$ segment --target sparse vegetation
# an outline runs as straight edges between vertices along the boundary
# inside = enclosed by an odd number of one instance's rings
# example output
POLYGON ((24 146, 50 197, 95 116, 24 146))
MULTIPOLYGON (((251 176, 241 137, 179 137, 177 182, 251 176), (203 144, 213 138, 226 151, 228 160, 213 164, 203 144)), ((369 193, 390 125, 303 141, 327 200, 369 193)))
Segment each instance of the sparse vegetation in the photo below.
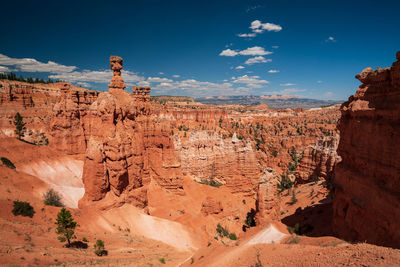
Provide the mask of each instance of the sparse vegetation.
POLYGON ((2 164, 11 169, 15 169, 16 168, 14 164, 7 158, 3 157, 0 158, 2 159, 0 159, 2 163, 2 164))
POLYGON ((295 190, 292 191, 291 203, 290 204, 292 205, 296 203, 297 203, 298 199, 297 201, 295 190))
POLYGON ((100 256, 107 255, 107 251, 105 250, 105 246, 103 241, 101 240, 97 240, 95 244, 94 245, 95 250, 94 253, 98 256, 100 256))
POLYGON ((55 191, 53 189, 49 189, 43 196, 44 200, 43 201, 45 205, 53 206, 58 207, 62 207, 64 206, 61 200, 61 196, 55 191))
POLYGON ((282 174, 281 177, 280 181, 278 182, 277 186, 280 190, 279 189, 279 193, 283 192, 283 191, 292 187, 294 183, 290 180, 287 174, 282 174))
POLYGON ((164 258, 160 258, 159 261, 163 264, 165 264, 166 263, 164 258))
POLYGON ((18 138, 19 139, 21 139, 23 137, 26 130, 26 126, 25 128, 26 123, 23 122, 23 118, 18 111, 14 117, 14 121, 13 122, 15 126, 15 130, 14 131, 18 138))
POLYGON ((69 210, 64 209, 63 207, 57 215, 57 218, 55 224, 57 225, 56 232, 59 236, 58 238, 60 242, 64 242, 67 241, 68 243, 68 247, 72 246, 70 240, 75 237, 74 234, 74 229, 76 228, 77 224, 74 220, 69 210))
POLYGON ((32 218, 35 212, 33 207, 31 206, 29 202, 16 201, 12 202, 14 203, 12 212, 14 215, 15 216, 19 215, 32 218))
POLYGON ((216 230, 220 237, 227 237, 232 240, 237 240, 237 237, 235 233, 230 233, 227 229, 223 227, 219 224, 218 223, 216 230))

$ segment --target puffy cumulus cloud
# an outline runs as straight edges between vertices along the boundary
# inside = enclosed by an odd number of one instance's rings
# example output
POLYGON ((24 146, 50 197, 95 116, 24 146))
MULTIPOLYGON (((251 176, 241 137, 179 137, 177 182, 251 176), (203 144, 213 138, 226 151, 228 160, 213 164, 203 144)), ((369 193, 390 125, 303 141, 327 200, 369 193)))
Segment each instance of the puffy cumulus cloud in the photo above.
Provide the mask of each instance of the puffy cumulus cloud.
POLYGON ((177 78, 181 77, 179 76, 181 75, 172 75, 172 77, 177 78))
POLYGON ((246 67, 239 65, 241 66, 238 66, 234 69, 244 69, 246 67))
POLYGON ((172 82, 172 80, 167 78, 153 77, 148 77, 147 80, 147 82, 161 83, 162 82, 172 82))
POLYGON ((233 83, 245 84, 250 88, 261 88, 267 84, 269 83, 269 81, 261 79, 260 78, 259 76, 254 76, 242 75, 244 76, 236 77, 232 77, 233 83))
MULTIPOLYGON (((67 81, 72 83, 77 82, 86 82, 103 83, 107 83, 112 79, 113 74, 111 70, 102 70, 98 71, 86 70, 76 71, 71 72, 54 74, 49 76, 49 78, 67 81)), ((133 83, 146 80, 145 78, 136 74, 136 73, 130 71, 122 70, 122 77, 126 83, 133 83)))
POLYGON ((258 63, 265 63, 273 61, 270 59, 265 59, 265 58, 261 56, 256 56, 258 57, 249 58, 251 59, 246 60, 245 64, 250 65, 258 63))
POLYGON ((227 56, 232 57, 238 55, 238 54, 239 53, 234 50, 232 50, 228 48, 228 49, 223 50, 219 55, 220 56, 227 56))
POLYGON ((264 32, 265 31, 271 31, 278 32, 282 30, 282 27, 279 25, 271 23, 263 23, 259 20, 256 20, 251 23, 250 28, 253 32, 260 33, 264 32))
POLYGON ((19 72, 40 72, 55 73, 59 73, 72 72, 78 68, 75 66, 67 66, 50 61, 46 63, 41 62, 31 58, 11 58, 5 55, 0 54, 0 65, 10 66, 14 68, 13 72, 14 71, 19 72))
POLYGON ((164 75, 164 72, 160 72, 157 74, 161 75, 164 75))
POLYGON ((260 56, 272 54, 272 52, 268 51, 264 51, 266 50, 262 47, 256 46, 245 49, 239 52, 240 55, 253 56, 260 56))
POLYGON ((266 51, 263 47, 257 46, 253 46, 255 47, 250 47, 244 50, 238 51, 240 50, 235 50, 227 49, 222 51, 219 55, 222 56, 229 56, 231 57, 239 55, 248 56, 260 56, 272 54, 272 52, 268 51, 266 51))
POLYGON ((77 86, 78 85, 85 88, 89 88, 92 86, 88 83, 84 82, 77 82, 77 86))
POLYGON ((255 37, 258 34, 268 31, 278 32, 282 30, 282 27, 279 25, 272 23, 263 23, 259 20, 254 20, 251 24, 249 28, 252 30, 252 33, 246 33, 238 34, 238 37, 247 38, 255 37))
POLYGON ((277 73, 281 72, 278 70, 272 69, 267 72, 269 73, 277 73))
POLYGON ((292 83, 283 83, 285 84, 280 84, 280 86, 293 86, 296 84, 292 83))
POLYGON ((137 86, 146 87, 150 87, 150 82, 146 81, 141 81, 137 83, 137 86))
POLYGON ((11 71, 9 68, 4 66, 0 66, 0 73, 12 72, 11 71))

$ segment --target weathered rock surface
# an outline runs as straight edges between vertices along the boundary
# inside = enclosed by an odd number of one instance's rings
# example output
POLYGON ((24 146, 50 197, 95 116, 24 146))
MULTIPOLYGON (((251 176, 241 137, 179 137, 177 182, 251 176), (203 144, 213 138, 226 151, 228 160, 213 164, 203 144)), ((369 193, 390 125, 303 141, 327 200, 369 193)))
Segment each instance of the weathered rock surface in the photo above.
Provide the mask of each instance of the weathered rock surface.
POLYGON ((322 178, 327 180, 331 180, 333 176, 334 168, 340 159, 336 152, 339 141, 339 134, 334 136, 326 136, 318 138, 318 139, 315 145, 309 146, 304 150, 302 159, 299 164, 296 170, 296 183, 305 183, 314 180, 322 178))
POLYGON ((85 153, 87 146, 89 130, 86 128, 85 119, 87 118, 89 107, 97 98, 98 92, 95 91, 81 92, 73 90, 69 84, 64 84, 60 91, 61 91, 61 100, 53 106, 52 118, 50 122, 50 135, 51 133, 50 144, 55 148, 68 154, 81 154, 85 153))
POLYGON ((261 177, 258 185, 256 205, 257 217, 258 223, 262 224, 266 221, 275 220, 279 218, 280 214, 279 201, 277 197, 277 187, 278 179, 277 181, 278 174, 271 168, 266 168, 261 177))
POLYGON ((88 141, 83 173, 83 181, 85 185, 85 194, 80 202, 80 206, 91 205, 94 201, 105 200, 100 204, 105 207, 121 205, 128 202, 140 207, 145 207, 147 203, 146 191, 149 184, 153 182, 166 189, 182 195, 183 177, 180 168, 180 163, 176 158, 173 143, 169 136, 170 128, 168 124, 151 117, 150 101, 149 96, 150 88, 134 87, 133 94, 128 93, 123 90, 124 84, 122 79, 118 73, 122 67, 122 59, 110 57, 111 67, 114 71, 114 76, 110 84, 110 92, 100 93, 96 101, 89 106, 89 114, 84 118, 84 127, 88 141))
POLYGON ((183 172, 190 174, 196 181, 209 181, 214 180, 224 184, 234 193, 241 193, 250 197, 255 194, 257 185, 260 175, 260 171, 257 162, 256 155, 249 141, 239 140, 235 134, 230 138, 224 138, 216 133, 204 131, 198 131, 192 133, 187 140, 182 140, 177 134, 174 139, 176 152, 180 158, 183 172))
POLYGON ((349 240, 358 240, 387 246, 400 247, 400 233, 399 229, 400 215, 400 115, 400 52, 396 54, 397 60, 391 68, 379 69, 375 71, 370 68, 366 69, 356 77, 363 83, 356 92, 341 108, 342 116, 338 126, 341 134, 338 153, 342 158, 342 162, 338 164, 335 170, 334 223, 334 231, 342 237, 349 240))

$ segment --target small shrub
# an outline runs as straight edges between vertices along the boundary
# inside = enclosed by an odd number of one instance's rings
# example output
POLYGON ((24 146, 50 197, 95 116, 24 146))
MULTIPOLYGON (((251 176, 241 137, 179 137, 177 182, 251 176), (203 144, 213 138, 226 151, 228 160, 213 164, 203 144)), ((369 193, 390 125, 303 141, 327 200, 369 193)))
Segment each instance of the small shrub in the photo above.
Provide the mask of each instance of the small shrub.
POLYGON ((14 115, 14 120, 13 122, 15 126, 16 129, 14 130, 15 134, 19 137, 17 138, 20 139, 23 137, 26 130, 26 126, 25 128, 26 123, 23 122, 23 117, 19 114, 21 113, 16 113, 15 117, 14 115))
POLYGON ((16 168, 14 164, 7 158, 3 157, 1 157, 1 160, 2 164, 11 169, 15 169, 16 168))
POLYGON ((104 242, 101 240, 97 240, 95 244, 94 245, 95 250, 94 253, 98 256, 100 256, 107 255, 107 251, 105 249, 104 242))
POLYGON ((256 217, 256 210, 255 210, 252 208, 250 212, 248 212, 246 216, 245 225, 248 227, 252 227, 256 226, 255 215, 256 217))
POLYGON ((229 235, 229 239, 233 240, 237 240, 237 237, 235 233, 230 233, 229 235))
POLYGON ((225 237, 229 235, 229 231, 225 228, 223 227, 219 224, 218 223, 216 230, 220 237, 224 237, 225 235, 225 237))
POLYGON ((287 244, 298 244, 299 242, 299 238, 296 236, 292 236, 287 242, 287 244))
POLYGON ((43 200, 45 205, 53 206, 58 207, 62 207, 64 206, 62 202, 61 201, 61 197, 57 192, 52 189, 49 189, 43 196, 44 200, 43 200))
POLYGON ((166 263, 164 258, 160 258, 159 261, 163 264, 165 264, 166 263))
POLYGON ((14 206, 12 212, 14 215, 15 216, 19 215, 28 217, 32 218, 35 212, 33 207, 29 204, 29 202, 14 201, 14 206))
POLYGON ((90 242, 85 238, 86 237, 82 238, 82 241, 85 242, 90 242))

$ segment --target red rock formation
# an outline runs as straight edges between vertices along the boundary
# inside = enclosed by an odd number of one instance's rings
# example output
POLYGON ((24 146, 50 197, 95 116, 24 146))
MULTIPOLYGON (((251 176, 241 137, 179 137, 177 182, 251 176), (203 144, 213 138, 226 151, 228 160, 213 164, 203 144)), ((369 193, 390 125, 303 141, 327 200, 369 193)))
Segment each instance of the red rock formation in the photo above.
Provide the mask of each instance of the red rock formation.
POLYGON ((240 193, 249 196, 253 196, 256 191, 260 173, 257 163, 256 154, 252 147, 250 142, 243 141, 238 139, 235 134, 230 138, 225 139, 221 136, 215 133, 210 133, 206 131, 192 132, 189 138, 181 140, 178 134, 174 139, 176 152, 180 157, 183 171, 191 175, 196 181, 213 180, 223 183, 234 193, 240 193))
POLYGON ((275 171, 271 168, 267 168, 264 172, 260 179, 257 192, 256 208, 258 224, 262 224, 266 221, 274 220, 279 219, 280 213, 279 205, 279 201, 277 197, 277 190, 278 176, 275 171))
POLYGON ((154 121, 150 114, 150 101, 149 96, 150 88, 139 88, 133 87, 134 94, 129 94, 123 90, 125 84, 120 76, 122 65, 122 59, 118 57, 110 57, 111 67, 114 71, 114 76, 109 86, 109 92, 100 93, 97 99, 89 108, 89 112, 84 127, 88 133, 88 139, 86 156, 83 173, 83 181, 85 185, 85 194, 80 202, 80 206, 91 205, 93 201, 106 200, 101 203, 103 207, 120 205, 127 202, 143 208, 147 205, 147 197, 146 193, 149 183, 154 182, 163 188, 182 195, 183 178, 180 168, 180 163, 176 158, 173 143, 169 136, 171 127, 161 121, 154 121))
POLYGON ((296 170, 296 183, 304 183, 309 182, 317 178, 319 179, 322 178, 328 180, 332 178, 334 170, 335 165, 340 161, 340 157, 338 156, 336 152, 339 140, 339 136, 338 135, 334 136, 325 136, 318 139, 316 144, 312 146, 309 146, 304 150, 302 159, 299 164, 296 170))
POLYGON ((400 248, 400 233, 399 229, 400 215, 400 120, 400 51, 396 55, 397 61, 389 68, 374 70, 367 68, 356 76, 362 83, 355 95, 350 97, 348 101, 341 106, 342 116, 338 126, 341 134, 338 153, 342 158, 342 162, 337 165, 335 172, 334 221, 334 229, 337 234, 345 239, 365 241, 372 243, 400 248))
POLYGON ((208 197, 204 200, 206 201, 203 201, 201 211, 204 215, 214 214, 218 214, 222 212, 223 211, 223 207, 222 206, 221 201, 219 201, 210 197, 208 197))
POLYGON ((49 143, 57 149, 67 153, 68 154, 82 154, 86 151, 88 139, 88 130, 86 129, 85 120, 89 107, 97 98, 99 92, 93 91, 85 91, 81 92, 73 90, 69 84, 65 83, 61 90, 61 101, 54 105, 53 110, 52 118, 50 122, 50 131, 51 137, 49 143))

